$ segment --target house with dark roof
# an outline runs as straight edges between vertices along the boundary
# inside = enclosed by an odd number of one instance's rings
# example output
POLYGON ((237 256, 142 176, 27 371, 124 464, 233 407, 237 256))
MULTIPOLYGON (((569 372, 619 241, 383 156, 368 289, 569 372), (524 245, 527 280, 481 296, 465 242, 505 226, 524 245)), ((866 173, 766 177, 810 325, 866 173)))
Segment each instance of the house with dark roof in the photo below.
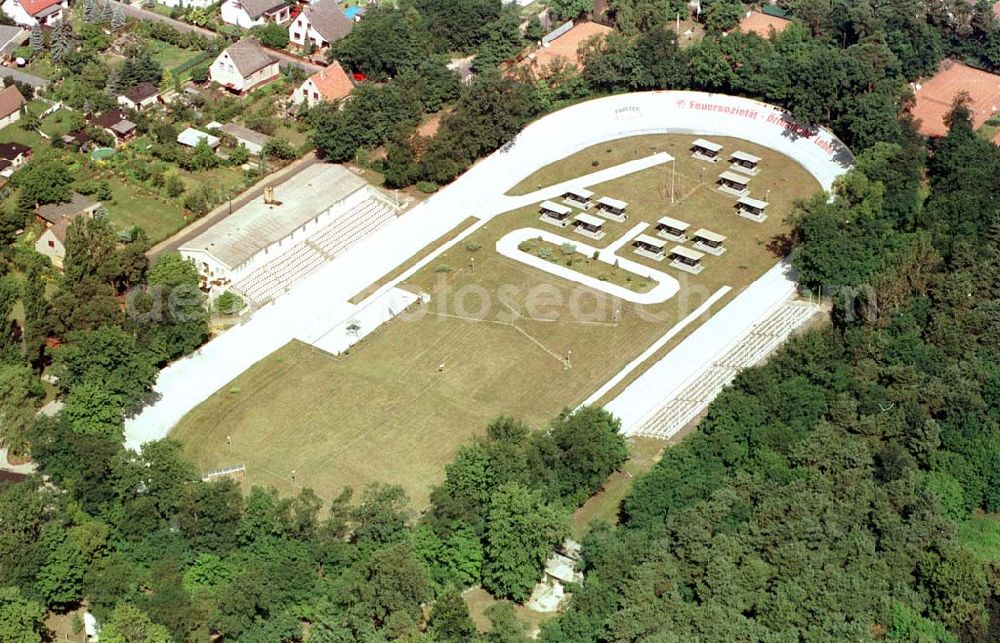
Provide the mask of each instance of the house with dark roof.
POLYGON ((245 93, 277 78, 279 74, 279 64, 277 59, 263 48, 256 38, 248 37, 235 43, 222 52, 210 66, 210 79, 228 90, 238 93, 245 93))
POLYGON ((350 33, 354 23, 342 11, 335 0, 320 0, 305 7, 302 11, 289 26, 289 41, 304 48, 309 42, 318 49, 326 48, 333 42, 345 37, 350 33))
POLYGON ((32 150, 29 146, 17 143, 2 143, 0 146, 0 176, 9 177, 14 171, 20 167, 30 158, 32 150))
POLYGON ((221 17, 224 23, 240 26, 245 29, 271 22, 279 24, 286 24, 291 18, 291 7, 283 0, 226 0, 221 7, 221 17))
POLYGON ((250 154, 259 156, 263 149, 270 139, 270 137, 264 134, 235 123, 228 123, 221 127, 219 131, 229 136, 233 137, 237 145, 241 145, 245 147, 250 154))
POLYGON ((19 120, 21 115, 21 109, 27 102, 15 85, 11 85, 4 88, 0 93, 0 128, 5 127, 19 120))
POLYGON ((24 44, 28 41, 30 35, 29 31, 19 26, 0 25, 0 60, 5 61, 9 61, 13 59, 13 55, 16 48, 24 44))
POLYGON ((83 128, 77 131, 69 133, 61 137, 61 142, 67 147, 76 149, 84 153, 89 152, 92 147, 92 139, 83 128))
POLYGON ((35 247, 36 251, 49 257, 56 268, 62 269, 65 252, 66 233, 71 223, 78 218, 92 218, 102 204, 74 192, 69 203, 51 204, 43 205, 36 210, 36 219, 45 225, 45 229, 36 242, 35 247))
POLYGON ((91 120, 91 124, 106 131, 114 137, 117 142, 123 143, 129 140, 135 136, 137 129, 137 125, 127 119, 123 113, 119 110, 111 110, 98 117, 91 120))
POLYGON ((159 92, 157 87, 151 83, 147 82, 142 82, 131 87, 118 96, 117 103, 124 108, 140 111, 156 104, 159 98, 159 92))
POLYGON ((327 67, 315 73, 303 82, 292 94, 292 102, 297 105, 306 105, 310 107, 322 102, 335 102, 346 98, 353 90, 353 84, 350 78, 338 62, 334 61, 327 67))
POLYGON ((62 21, 64 12, 69 6, 68 0, 4 0, 0 7, 5 15, 12 19, 17 24, 29 28, 39 24, 43 26, 52 26, 62 21))

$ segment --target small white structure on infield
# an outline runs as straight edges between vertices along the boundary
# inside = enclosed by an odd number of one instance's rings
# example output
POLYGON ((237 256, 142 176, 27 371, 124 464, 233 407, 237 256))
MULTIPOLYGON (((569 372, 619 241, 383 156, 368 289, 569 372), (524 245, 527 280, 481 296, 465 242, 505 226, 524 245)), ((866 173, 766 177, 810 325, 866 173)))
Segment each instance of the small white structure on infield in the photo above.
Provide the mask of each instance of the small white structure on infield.
POLYGON ((609 197, 601 197, 597 202, 597 213, 604 218, 621 223, 625 222, 627 218, 626 209, 629 203, 609 197))
POLYGON ((645 234, 640 234, 633 240, 633 244, 635 254, 657 261, 662 261, 665 257, 665 247, 667 242, 665 240, 645 234))
POLYGON ((598 240, 604 237, 606 233, 603 229, 604 220, 585 213, 581 213, 574 216, 574 230, 579 234, 598 240))
POLYGON ((723 244, 727 238, 723 235, 702 228, 692 233, 692 238, 694 247, 707 253, 719 256, 725 253, 726 249, 723 244))
POLYGON ((735 151, 730 156, 731 165, 730 169, 747 174, 752 176, 758 174, 760 170, 759 165, 761 158, 743 151, 735 151))
POLYGON ((546 200, 540 204, 540 221, 561 227, 568 225, 571 209, 565 206, 546 200))
POLYGON ((576 187, 569 187, 563 195, 563 199, 572 205, 585 210, 591 207, 594 194, 592 191, 582 188, 576 187))
POLYGON ((721 159, 720 153, 723 148, 723 145, 715 143, 706 139, 698 138, 691 144, 692 157, 701 160, 716 163, 721 159))
POLYGON ((656 225, 657 235, 665 239, 679 243, 682 243, 687 240, 686 232, 690 224, 673 218, 664 216, 658 220, 656 225))
POLYGON ((719 191, 739 197, 747 196, 750 193, 749 186, 750 178, 744 175, 728 171, 725 171, 718 176, 719 191))
POLYGON ((693 274, 698 274, 702 271, 704 267, 701 261, 704 257, 703 253, 687 248, 681 245, 676 245, 670 252, 669 256, 671 261, 669 265, 674 268, 693 274))
POLYGON ((769 216, 764 212, 769 204, 765 201, 744 196, 737 201, 737 212, 740 216, 756 222, 764 222, 769 216))

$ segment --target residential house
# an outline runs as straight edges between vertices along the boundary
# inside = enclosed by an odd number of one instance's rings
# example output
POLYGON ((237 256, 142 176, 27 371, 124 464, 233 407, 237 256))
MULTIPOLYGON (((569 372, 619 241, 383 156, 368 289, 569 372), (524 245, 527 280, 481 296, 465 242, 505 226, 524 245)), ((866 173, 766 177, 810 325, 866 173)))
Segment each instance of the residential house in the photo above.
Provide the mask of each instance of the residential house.
POLYGON ((278 77, 279 73, 279 61, 264 49, 256 39, 251 37, 240 40, 222 52, 210 66, 210 79, 232 92, 245 93, 278 77))
POLYGON ((574 23, 570 20, 543 37, 540 46, 533 52, 518 62, 517 66, 529 69, 534 76, 543 77, 549 75, 554 69, 575 69, 582 72, 583 66, 581 52, 587 45, 597 39, 604 38, 614 31, 609 27, 593 22, 574 23))
POLYGON ((32 149, 28 146, 17 143, 4 143, 0 145, 0 176, 9 177, 13 172, 24 164, 31 155, 32 149))
POLYGON ((24 44, 28 41, 30 35, 29 31, 18 26, 0 25, 0 62, 7 62, 13 60, 14 56, 14 51, 20 46, 24 44))
POLYGON ((156 0, 157 3, 169 7, 179 7, 183 9, 194 8, 199 8, 206 9, 216 4, 220 0, 156 0))
POLYGON ((77 149, 81 152, 86 153, 93 147, 92 143, 92 139, 83 128, 75 132, 71 132, 61 137, 62 143, 67 147, 77 149))
POLYGON ((69 6, 68 0, 4 0, 0 6, 0 10, 18 25, 30 28, 38 24, 45 26, 53 26, 62 21, 64 12, 69 6))
POLYGON ((159 92, 157 87, 151 83, 147 82, 142 82, 128 89, 118 96, 117 102, 122 107, 136 111, 140 111, 156 104, 159 98, 159 92))
POLYGON ((207 143, 210 148, 215 149, 220 145, 220 139, 217 137, 202 131, 188 127, 178 135, 176 141, 180 144, 189 147, 194 148, 203 140, 207 143))
POLYGON ((293 92, 292 99, 293 103, 300 106, 304 104, 311 107, 321 102, 335 102, 345 98, 353 91, 353 84, 348 75, 343 69, 339 63, 335 61, 326 68, 315 73, 307 79, 293 92))
POLYGON ((116 142, 120 144, 129 140, 135 136, 137 129, 137 125, 127 119, 123 113, 119 110, 111 110, 92 120, 91 124, 98 128, 105 130, 115 138, 116 142))
POLYGON ((291 7, 283 0, 225 0, 221 7, 221 17, 224 23, 240 26, 245 29, 258 25, 263 25, 270 21, 279 24, 286 24, 291 18, 291 7))
POLYGON ((310 42, 315 48, 320 49, 328 47, 331 43, 343 38, 349 34, 354 24, 342 11, 335 0, 320 0, 305 7, 302 11, 289 26, 289 41, 304 48, 310 42))
POLYGON ((49 257, 56 268, 62 269, 65 256, 65 244, 66 234, 70 224, 78 218, 92 218, 102 204, 79 194, 73 193, 70 203, 50 204, 39 207, 36 211, 36 218, 45 225, 45 229, 36 242, 35 247, 36 251, 49 257))
POLYGON ((235 123, 228 123, 220 128, 221 132, 233 137, 238 145, 243 145, 251 155, 259 156, 270 138, 266 135, 235 123))
POLYGON ((21 109, 27 102, 15 85, 11 85, 4 88, 0 93, 0 128, 4 127, 18 121, 21 116, 21 109))

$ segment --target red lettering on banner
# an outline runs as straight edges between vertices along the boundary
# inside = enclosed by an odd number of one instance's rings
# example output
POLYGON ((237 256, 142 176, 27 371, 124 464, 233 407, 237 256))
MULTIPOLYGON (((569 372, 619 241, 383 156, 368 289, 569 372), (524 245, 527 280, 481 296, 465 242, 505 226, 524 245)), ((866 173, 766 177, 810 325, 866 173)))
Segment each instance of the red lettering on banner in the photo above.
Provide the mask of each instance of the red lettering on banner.
MULTIPOLYGON (((830 142, 818 137, 816 131, 789 120, 779 113, 772 113, 765 116, 765 123, 776 125, 803 138, 811 140, 813 144, 831 155, 835 153, 834 147, 830 142)), ((682 99, 676 102, 676 106, 681 109, 717 112, 733 116, 757 120, 761 115, 756 109, 695 101, 687 101, 682 99)))

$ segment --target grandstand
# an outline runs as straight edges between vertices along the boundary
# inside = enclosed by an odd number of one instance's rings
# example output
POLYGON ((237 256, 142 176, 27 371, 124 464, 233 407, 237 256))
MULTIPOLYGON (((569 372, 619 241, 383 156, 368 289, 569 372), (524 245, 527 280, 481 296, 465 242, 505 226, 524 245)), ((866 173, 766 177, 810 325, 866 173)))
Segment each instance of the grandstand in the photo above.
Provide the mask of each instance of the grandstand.
POLYGON ((230 287, 257 304, 265 303, 284 293, 299 281, 310 275, 350 247, 393 219, 396 213, 393 207, 382 199, 372 196, 307 237, 273 261, 264 264, 234 281, 230 287))
POLYGON ((237 292, 257 306, 271 301, 345 251, 395 218, 398 211, 386 197, 350 171, 339 165, 317 164, 307 168, 281 186, 281 196, 268 189, 263 197, 244 206, 180 248, 181 254, 198 267, 203 289, 211 298, 229 289, 237 292))
POLYGON ((732 382, 741 370, 756 365, 780 346, 791 333, 817 312, 815 305, 797 301, 786 301, 775 308, 756 326, 724 350, 721 355, 680 387, 677 392, 669 396, 641 421, 632 434, 653 438, 668 439, 697 417, 725 387, 732 382))

